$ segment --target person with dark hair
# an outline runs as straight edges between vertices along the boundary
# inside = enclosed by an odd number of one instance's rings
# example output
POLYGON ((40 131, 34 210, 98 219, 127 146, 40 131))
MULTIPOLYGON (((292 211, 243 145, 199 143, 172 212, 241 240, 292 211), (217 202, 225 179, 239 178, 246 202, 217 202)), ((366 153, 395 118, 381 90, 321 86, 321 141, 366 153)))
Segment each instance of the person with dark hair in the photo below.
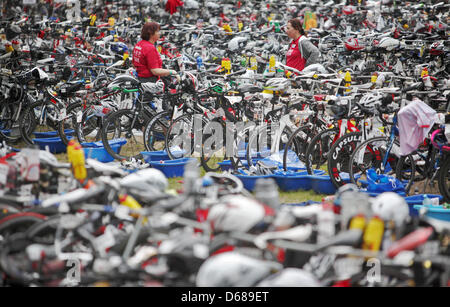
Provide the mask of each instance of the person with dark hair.
POLYGON ((141 35, 142 40, 137 43, 133 50, 132 62, 137 72, 139 80, 142 82, 156 82, 161 77, 174 75, 178 79, 180 78, 175 70, 162 69, 162 60, 160 55, 155 46, 155 43, 160 39, 160 25, 155 22, 146 22, 142 28, 141 35))
POLYGON ((286 55, 286 65, 301 71, 306 67, 312 64, 318 63, 320 54, 318 48, 314 45, 307 39, 306 34, 303 29, 302 25, 299 19, 295 18, 289 21, 286 28, 286 32, 289 38, 293 40, 290 45, 288 51, 286 55))

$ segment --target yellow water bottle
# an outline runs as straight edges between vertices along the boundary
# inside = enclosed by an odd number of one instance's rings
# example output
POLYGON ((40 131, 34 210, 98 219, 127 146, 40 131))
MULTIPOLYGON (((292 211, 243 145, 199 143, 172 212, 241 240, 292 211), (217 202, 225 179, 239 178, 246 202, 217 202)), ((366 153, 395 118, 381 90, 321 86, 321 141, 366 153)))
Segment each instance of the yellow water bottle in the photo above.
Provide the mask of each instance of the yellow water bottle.
POLYGON ((364 230, 366 223, 366 219, 364 215, 357 215, 352 218, 349 225, 349 229, 357 229, 364 230))
POLYGON ((251 57, 250 60, 251 68, 249 69, 254 70, 256 71, 258 67, 258 65, 256 57, 251 57))
MULTIPOLYGON (((140 204, 131 196, 126 194, 120 194, 119 197, 120 204, 128 207, 131 209, 135 210, 139 210, 142 208, 140 204)), ((139 215, 135 213, 131 214, 130 215, 136 218, 138 218, 139 215)))
POLYGON ((85 180, 87 176, 87 172, 85 166, 85 158, 83 149, 79 143, 75 142, 76 143, 72 144, 72 149, 68 149, 68 159, 69 161, 72 165, 72 171, 75 178, 80 181, 84 181, 85 180))
POLYGON ((363 240, 363 249, 365 250, 378 251, 380 248, 382 241, 384 233, 384 224, 383 220, 378 217, 373 217, 369 222, 364 233, 363 240))
POLYGON ((223 28, 225 31, 226 32, 230 34, 232 33, 232 30, 229 24, 225 24, 224 23, 223 28))
POLYGON ((231 72, 231 62, 229 58, 223 58, 222 61, 222 67, 226 70, 226 74, 230 74, 231 72))
POLYGON ((269 61, 269 72, 275 72, 275 70, 276 60, 274 55, 271 55, 269 61))
POLYGON ((243 27, 243 23, 241 22, 239 22, 238 25, 239 32, 241 32, 243 27))
POLYGON ((108 24, 111 28, 112 27, 115 25, 115 18, 111 17, 108 19, 108 24))
POLYGON ((97 18, 95 14, 91 15, 90 16, 90 26, 94 26, 96 21, 96 17, 97 18))
MULTIPOLYGON (((345 74, 344 79, 345 83, 345 87, 349 87, 351 86, 351 82, 352 80, 351 75, 349 71, 348 70, 345 74)), ((348 92, 350 92, 350 89, 345 90, 348 92)))
POLYGON ((376 83, 378 76, 378 72, 377 74, 376 72, 372 74, 371 79, 371 83, 374 84, 376 83))

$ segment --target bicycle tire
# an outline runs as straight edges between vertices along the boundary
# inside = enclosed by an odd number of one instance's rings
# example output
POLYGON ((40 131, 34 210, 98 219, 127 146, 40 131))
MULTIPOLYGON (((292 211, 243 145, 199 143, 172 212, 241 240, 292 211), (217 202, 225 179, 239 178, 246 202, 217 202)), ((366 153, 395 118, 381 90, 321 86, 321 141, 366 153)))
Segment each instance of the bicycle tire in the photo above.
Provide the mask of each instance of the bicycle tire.
POLYGON ((67 146, 69 141, 68 135, 66 135, 66 130, 73 130, 72 135, 76 135, 77 114, 78 110, 83 108, 82 104, 80 103, 72 103, 67 107, 66 112, 66 117, 59 122, 58 129, 58 133, 63 143, 67 146))
POLYGON ((349 160, 352 152, 355 149, 362 138, 362 132, 353 132, 344 135, 337 140, 333 145, 330 150, 328 154, 328 163, 327 161, 328 171, 329 175, 332 182, 335 187, 338 188, 346 184, 340 175, 341 172, 345 172, 347 169, 349 164, 349 160))
POLYGON ((4 233, 7 230, 13 228, 15 229, 21 227, 25 227, 29 224, 33 224, 40 221, 47 219, 47 217, 43 215, 32 212, 21 212, 19 213, 15 213, 8 215, 4 216, 0 221, 0 234, 4 233))
MULTIPOLYGON (((186 113, 176 118, 170 125, 167 131, 165 138, 165 148, 170 159, 176 159, 192 155, 195 150, 193 143, 195 146, 195 137, 194 139, 195 132, 193 129, 194 122, 193 121, 195 115, 189 114, 191 113, 186 113), (181 137, 184 133, 187 136, 181 137), (182 145, 183 147, 178 146, 182 145)), ((202 119, 202 123, 206 120, 202 119)), ((200 152, 199 150, 196 152, 200 152)))
POLYGON ((105 149, 113 158, 118 160, 141 159, 142 157, 141 152, 145 150, 144 142, 139 142, 140 136, 138 133, 136 136, 133 130, 137 130, 141 131, 148 121, 143 114, 135 114, 134 110, 126 109, 124 110, 119 110, 110 114, 105 120, 102 129, 102 141, 105 149), (118 139, 123 137, 127 142, 117 153, 114 151, 109 142, 111 140, 118 139), (109 130, 114 131, 112 135, 108 135, 109 130), (134 121, 134 115, 138 115, 137 116, 134 121), (122 126, 126 129, 122 131, 122 126))
POLYGON ((444 198, 444 201, 448 203, 450 202, 450 186, 448 181, 450 180, 449 176, 450 168, 450 154, 447 154, 445 158, 439 171, 438 178, 439 190, 441 194, 444 198))
MULTIPOLYGON (((381 168, 381 163, 383 162, 385 153, 383 146, 379 144, 374 144, 374 146, 370 146, 370 142, 371 143, 376 143, 386 142, 386 149, 390 141, 390 137, 379 136, 381 137, 374 137, 367 140, 358 145, 352 153, 350 157, 349 166, 349 175, 351 183, 359 186, 359 180, 356 180, 355 175, 355 170, 360 167, 355 166, 355 164, 370 164, 370 166, 375 167, 377 174, 379 174, 384 171, 381 168), (364 148, 369 147, 370 147, 369 152, 368 161, 365 157, 366 149, 361 163, 355 160, 361 159, 360 152, 364 148)), ((414 170, 414 165, 413 163, 411 172, 412 180, 410 179, 405 187, 405 192, 408 194, 411 186, 413 182, 414 170)), ((390 172, 397 174, 398 162, 401 158, 401 157, 395 161, 391 161, 396 158, 391 158, 390 162, 395 162, 395 165, 392 166, 390 172)), ((400 145, 398 141, 394 139, 394 145, 399 148, 400 145)), ((363 173, 365 171, 360 169, 363 173)), ((364 180, 366 178, 359 178, 364 180)), ((409 158, 412 159, 412 156, 409 158)))
POLYGON ((333 144, 332 139, 330 144, 324 142, 325 139, 335 135, 340 132, 338 128, 332 128, 320 132, 315 136, 313 138, 307 148, 306 153, 305 163, 308 174, 312 175, 313 173, 314 165, 316 165, 315 169, 320 169, 321 166, 327 163, 328 159, 328 153, 333 144))
POLYGON ((58 133, 58 123, 46 118, 45 121, 38 125, 36 115, 36 109, 41 109, 40 111, 45 108, 45 113, 49 108, 53 113, 54 115, 59 116, 59 112, 57 107, 55 105, 46 103, 42 101, 38 101, 26 107, 23 112, 19 122, 20 131, 22 138, 25 143, 29 145, 33 145, 34 143, 31 135, 36 132, 36 129, 42 129, 41 128, 47 131, 38 131, 41 132, 54 132, 58 133), (49 131, 49 129, 53 129, 49 131))
MULTIPOLYGON (((295 130, 290 137, 286 144, 286 148, 290 148, 294 142, 294 151, 301 162, 306 164, 307 158, 307 149, 314 138, 312 135, 311 127, 308 125, 303 125, 295 130)), ((288 158, 288 150, 285 150, 283 156, 283 167, 284 171, 287 171, 288 158)))
POLYGON ((144 129, 144 138, 145 146, 147 151, 151 151, 164 150, 165 148, 165 133, 166 135, 170 125, 170 121, 169 117, 171 113, 168 111, 163 111, 158 113, 149 121, 147 125, 144 129), (163 140, 163 147, 155 147, 155 142, 163 140))

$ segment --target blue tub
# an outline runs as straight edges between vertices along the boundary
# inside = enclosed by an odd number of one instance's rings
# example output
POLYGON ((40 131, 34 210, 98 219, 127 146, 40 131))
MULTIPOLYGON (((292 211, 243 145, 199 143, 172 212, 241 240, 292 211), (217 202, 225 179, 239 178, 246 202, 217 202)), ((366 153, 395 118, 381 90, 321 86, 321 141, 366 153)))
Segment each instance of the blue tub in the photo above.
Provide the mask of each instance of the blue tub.
POLYGON ((182 159, 178 159, 156 162, 149 162, 152 167, 161 171, 165 174, 166 177, 170 178, 175 177, 179 177, 183 176, 184 172, 185 165, 191 160, 193 160, 197 161, 196 159, 192 158, 180 158, 182 159))
MULTIPOLYGON (((48 147, 50 152, 56 154, 61 153, 65 153, 67 149, 67 147, 63 142, 60 137, 49 137, 51 138, 46 138, 32 139, 33 143, 38 145, 41 150, 46 150, 47 145, 48 147)), ((71 136, 67 136, 67 139, 70 140, 74 137, 71 136)))
MULTIPOLYGON (((413 206, 418 205, 422 205, 424 197, 425 194, 420 194, 418 195, 414 195, 406 197, 405 198, 405 199, 409 206, 410 214, 412 216, 418 216, 418 210, 413 206)), ((443 199, 443 197, 442 195, 430 194, 426 194, 429 199, 438 198, 440 203, 443 199)))
MULTIPOLYGON (((56 131, 49 131, 47 132, 35 132, 33 133, 36 138, 46 138, 55 137, 59 136, 59 133, 56 131)), ((65 131, 65 135, 73 135, 75 132, 75 130, 71 129, 67 129, 63 131, 65 131)))
MULTIPOLYGON (((169 160, 171 160, 166 150, 161 150, 163 151, 152 151, 148 152, 148 151, 141 152, 142 155, 146 163, 169 160)), ((184 155, 185 151, 179 151, 179 153, 177 152, 173 152, 177 157, 178 155, 178 153, 180 158, 184 155)))
MULTIPOLYGON (((220 166, 220 167, 222 171, 232 170, 232 165, 231 160, 225 160, 221 162, 216 163, 220 166)), ((244 168, 248 169, 249 167, 247 160, 240 160, 241 163, 244 168)), ((254 164, 261 159, 253 159, 253 164, 254 164)))
MULTIPOLYGON (((427 213, 424 215, 427 217, 445 221, 450 222, 450 209, 446 209, 441 206, 439 206, 427 205, 428 209, 427 213)), ((424 206, 422 205, 414 205, 414 209, 418 211, 424 206)))
MULTIPOLYGON (((86 158, 89 158, 97 160, 101 162, 107 163, 108 162, 112 162, 114 159, 106 150, 103 146, 103 144, 100 140, 99 142, 86 142, 81 144, 83 148, 84 152, 86 158)), ((126 144, 126 139, 115 139, 108 142, 115 153, 119 153, 122 146, 126 144)))
MULTIPOLYGON (((322 194, 331 195, 335 194, 337 190, 333 183, 332 182, 329 175, 312 175, 314 176, 309 176, 311 177, 312 185, 312 189, 318 194, 322 194)), ((342 180, 346 183, 350 183, 350 178, 348 173, 341 173, 340 176, 342 180)))
POLYGON ((279 187, 283 191, 311 190, 311 183, 310 176, 305 172, 298 172, 298 173, 278 171, 273 176, 279 187))
POLYGON ((249 191, 253 191, 255 186, 256 181, 261 178, 271 178, 274 176, 272 175, 258 175, 260 176, 254 175, 248 175, 240 174, 242 175, 236 174, 235 176, 241 180, 243 184, 245 189, 249 191))

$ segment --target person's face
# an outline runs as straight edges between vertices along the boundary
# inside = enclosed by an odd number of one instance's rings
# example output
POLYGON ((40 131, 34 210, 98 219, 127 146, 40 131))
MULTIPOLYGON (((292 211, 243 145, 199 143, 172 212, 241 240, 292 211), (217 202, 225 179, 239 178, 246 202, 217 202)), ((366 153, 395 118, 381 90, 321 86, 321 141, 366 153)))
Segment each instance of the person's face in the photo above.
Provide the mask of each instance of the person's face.
POLYGON ((291 23, 289 21, 286 28, 286 34, 287 34, 289 38, 294 39, 300 34, 299 31, 293 28, 291 23))
POLYGON ((158 41, 160 38, 160 30, 157 30, 152 36, 150 40, 154 41, 158 41))

